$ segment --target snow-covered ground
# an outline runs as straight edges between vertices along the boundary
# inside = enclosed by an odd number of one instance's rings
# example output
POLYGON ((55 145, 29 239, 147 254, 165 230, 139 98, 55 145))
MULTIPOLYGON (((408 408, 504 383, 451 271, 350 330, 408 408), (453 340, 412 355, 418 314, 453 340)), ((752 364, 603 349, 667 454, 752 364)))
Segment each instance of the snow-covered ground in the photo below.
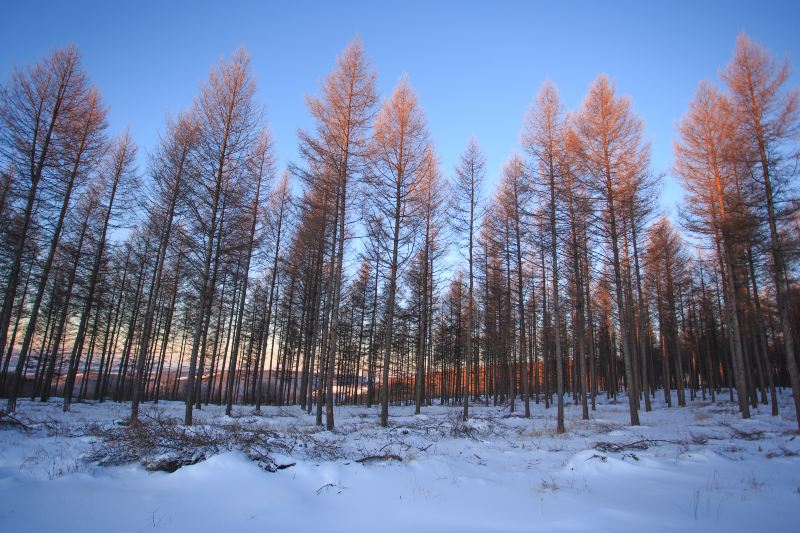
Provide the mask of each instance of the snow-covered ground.
MULTIPOLYGON (((603 395, 590 421, 580 421, 580 406, 567 404, 567 434, 555 435, 555 409, 533 404, 531 420, 508 412, 508 407, 474 406, 470 422, 460 422, 460 407, 427 406, 422 416, 413 416, 413 407, 391 407, 390 428, 377 427, 377 408, 336 407, 337 429, 329 433, 313 426, 313 419, 296 407, 266 407, 258 417, 248 407, 237 407, 232 418, 223 416, 222 407, 210 406, 196 412, 197 436, 252 430, 276 465, 293 465, 268 473, 249 451, 225 445, 205 460, 170 473, 149 471, 139 462, 109 466, 120 446, 112 437, 125 434, 129 404, 74 404, 71 413, 63 414, 57 398, 48 403, 21 401, 16 416, 28 429, 4 423, 0 429, 0 532, 12 532, 243 531, 457 531, 461 532, 514 531, 800 531, 800 439, 794 429, 794 416, 788 391, 781 396, 782 416, 771 418, 768 407, 761 405, 750 420, 742 420, 725 395, 715 403, 698 401, 685 408, 664 408, 662 393, 650 413, 641 412, 641 427, 627 426, 628 402, 608 403, 603 395)), ((165 403, 143 407, 144 419, 151 428, 182 417, 183 404, 165 403)))

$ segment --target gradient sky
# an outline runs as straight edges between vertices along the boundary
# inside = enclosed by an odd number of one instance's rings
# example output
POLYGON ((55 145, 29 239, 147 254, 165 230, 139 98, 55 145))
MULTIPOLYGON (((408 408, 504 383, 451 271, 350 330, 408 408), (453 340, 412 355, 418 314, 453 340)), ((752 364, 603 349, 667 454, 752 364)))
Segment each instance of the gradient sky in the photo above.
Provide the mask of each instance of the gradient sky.
MULTIPOLYGON (((73 41, 82 50, 85 68, 110 107, 110 124, 113 134, 128 126, 141 149, 140 170, 144 171, 145 153, 153 147, 166 115, 188 107, 211 66, 242 44, 250 51, 260 101, 266 105, 281 166, 297 158, 297 128, 310 126, 303 95, 317 92, 318 82, 332 68, 336 55, 358 34, 379 74, 378 88, 387 97, 402 72, 407 72, 424 109, 446 174, 450 174, 470 136, 476 136, 488 159, 488 177, 493 184, 506 157, 517 148, 523 116, 544 78, 554 80, 568 109, 578 107, 589 83, 601 72, 614 79, 619 93, 631 95, 635 110, 643 117, 653 148, 652 170, 667 173, 661 205, 673 214, 682 192, 670 175, 674 129, 701 79, 718 80, 718 71, 730 58, 737 32, 744 31, 781 57, 788 57, 796 68, 800 57, 800 2, 647 2, 453 2, 449 1, 343 2, 184 2, 91 2, 73 1, 4 2, 0 10, 0 82, 7 81, 12 66, 28 65, 57 47, 73 41)), ((791 85, 798 86, 798 74, 792 74, 791 85)))

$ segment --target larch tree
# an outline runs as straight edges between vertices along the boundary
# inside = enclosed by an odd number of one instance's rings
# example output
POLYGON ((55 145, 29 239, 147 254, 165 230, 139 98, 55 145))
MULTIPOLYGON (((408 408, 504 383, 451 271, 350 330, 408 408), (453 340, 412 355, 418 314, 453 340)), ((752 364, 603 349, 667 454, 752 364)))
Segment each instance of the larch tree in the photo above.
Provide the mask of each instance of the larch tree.
POLYGON ((681 350, 679 334, 679 320, 678 303, 681 297, 681 287, 685 285, 689 261, 685 253, 682 240, 668 218, 662 217, 649 228, 646 250, 646 263, 649 273, 650 283, 656 295, 655 300, 661 341, 662 357, 662 371, 665 380, 664 387, 668 391, 671 386, 667 383, 670 375, 674 377, 680 398, 680 391, 684 388, 681 350), (668 368, 671 360, 673 368, 668 368))
POLYGON ((796 340, 789 314, 788 294, 790 287, 786 261, 784 240, 779 227, 783 211, 780 207, 780 182, 796 175, 796 140, 800 125, 800 92, 784 88, 789 77, 788 62, 777 62, 766 49, 751 40, 743 33, 737 39, 733 58, 722 72, 722 77, 729 88, 737 127, 750 149, 744 153, 754 153, 755 157, 746 162, 752 165, 758 186, 763 187, 762 198, 766 207, 770 244, 771 267, 782 334, 784 352, 793 395, 798 425, 800 429, 800 372, 795 354, 796 340))
MULTIPOLYGON (((196 122, 190 114, 182 114, 175 120, 167 121, 167 129, 150 161, 150 170, 154 184, 153 197, 148 208, 153 227, 159 233, 155 265, 150 282, 148 301, 144 319, 139 351, 139 359, 144 358, 149 348, 156 303, 161 290, 164 265, 173 232, 176 214, 180 212, 186 195, 187 176, 195 177, 196 167, 196 152, 198 140, 198 130, 196 122)), ((139 382, 135 384, 131 408, 131 421, 135 423, 138 419, 138 403, 141 378, 137 368, 137 378, 139 382)))
POLYGON ((579 374, 580 384, 578 391, 581 397, 582 417, 586 421, 589 417, 586 371, 587 333, 586 320, 587 310, 585 292, 586 280, 584 274, 583 262, 585 241, 582 234, 586 231, 589 208, 580 179, 574 156, 576 139, 568 124, 562 140, 564 146, 559 155, 558 166, 562 180, 560 191, 565 207, 565 212, 569 228, 569 254, 571 261, 571 271, 574 312, 573 325, 573 363, 579 374))
MULTIPOLYGON (((249 272, 257 223, 259 215, 259 205, 263 200, 261 196, 261 189, 265 176, 271 180, 274 172, 274 163, 270 138, 263 137, 256 151, 256 159, 251 163, 259 167, 253 170, 256 176, 256 192, 253 197, 252 215, 247 256, 245 267, 245 273, 249 272)), ((283 225, 291 195, 289 188, 289 172, 285 172, 269 196, 268 208, 270 212, 269 216, 274 217, 274 231, 275 235, 272 270, 274 275, 277 271, 283 225)), ((235 393, 234 389, 237 360, 245 309, 247 288, 247 280, 245 280, 239 303, 238 330, 234 338, 234 345, 229 363, 226 399, 226 414, 230 415, 233 406, 235 393)), ((270 284, 270 292, 274 291, 274 285, 270 284)))
POLYGON ((433 261, 436 254, 443 224, 442 220, 446 183, 441 175, 438 158, 432 146, 429 146, 425 154, 418 187, 415 190, 415 201, 418 205, 422 228, 420 258, 422 268, 420 273, 420 307, 417 346, 415 396, 415 414, 420 414, 425 398, 426 356, 429 349, 429 331, 432 319, 433 261))
POLYGON ((338 328, 347 222, 349 214, 348 203, 348 186, 352 197, 354 180, 362 174, 377 95, 375 87, 376 74, 366 58, 361 40, 354 40, 337 59, 337 65, 322 84, 320 97, 308 97, 308 106, 315 121, 316 131, 312 134, 301 132, 301 154, 314 166, 322 167, 331 178, 330 182, 335 200, 334 204, 332 248, 335 253, 331 265, 331 293, 330 318, 328 322, 325 387, 326 393, 326 426, 329 431, 334 428, 333 383, 338 346, 338 328))
MULTIPOLYGON (((55 326, 50 328, 51 332, 50 344, 51 348, 48 356, 45 349, 39 357, 39 363, 45 362, 46 368, 44 375, 44 383, 34 389, 34 396, 37 388, 42 390, 42 400, 46 401, 49 396, 57 357, 70 314, 70 305, 73 294, 79 266, 82 262, 82 253, 91 221, 100 203, 101 187, 99 181, 90 185, 78 202, 75 209, 71 211, 72 224, 67 223, 68 230, 73 228, 73 232, 68 231, 64 233, 74 233, 72 240, 67 234, 64 242, 60 248, 65 264, 63 270, 67 271, 67 282, 62 284, 62 280, 56 279, 54 285, 54 292, 57 286, 65 285, 61 298, 61 318, 56 315, 55 326)), ((78 363, 70 357, 65 386, 65 402, 67 395, 67 390, 71 392, 78 363)))
POLYGON ((563 396, 564 392, 564 380, 561 332, 560 322, 561 317, 559 288, 560 278, 559 273, 557 212, 558 162, 564 143, 563 107, 560 101, 556 87, 547 80, 541 88, 533 106, 526 116, 522 139, 522 143, 528 153, 533 159, 532 165, 534 170, 532 174, 535 181, 534 188, 539 195, 547 198, 545 210, 548 216, 552 292, 551 299, 554 340, 554 351, 556 367, 557 410, 557 432, 565 433, 563 396))
POLYGON ((59 133, 73 107, 80 107, 85 96, 88 82, 80 64, 80 54, 74 46, 56 50, 52 54, 38 63, 24 70, 14 70, 9 80, 0 93, 0 150, 4 158, 18 174, 17 180, 26 190, 21 224, 14 239, 11 264, 6 283, 2 308, 0 312, 0 354, 5 349, 10 321, 20 279, 23 258, 42 179, 53 173, 57 165, 56 154, 61 147, 62 141, 59 133))
POLYGON ((100 232, 94 256, 83 310, 71 351, 70 363, 65 386, 63 410, 69 411, 76 374, 79 366, 89 318, 93 305, 101 267, 106 250, 107 236, 113 213, 114 207, 119 191, 127 192, 135 187, 135 161, 137 149, 129 133, 126 132, 113 144, 106 159, 100 178, 106 190, 105 194, 100 232))
POLYGON ((245 189, 249 189, 250 215, 246 222, 249 227, 246 234, 247 242, 244 252, 245 256, 242 277, 242 285, 239 291, 238 302, 235 302, 236 315, 233 332, 233 342, 230 356, 226 397, 226 414, 231 415, 233 396, 232 388, 242 335, 244 315, 247 299, 251 262, 253 256, 257 225, 259 220, 259 208, 263 201, 262 190, 266 190, 274 179, 275 169, 274 151, 272 144, 272 136, 263 130, 247 163, 248 180, 245 189))
POLYGON ((615 299, 625 371, 625 379, 632 425, 639 425, 637 380, 630 327, 627 317, 630 302, 626 302, 621 251, 623 244, 623 235, 621 205, 631 194, 625 189, 632 177, 646 173, 650 157, 650 148, 643 140, 644 123, 634 112, 629 97, 616 97, 614 85, 602 74, 590 86, 581 108, 575 117, 576 144, 578 161, 590 190, 603 204, 601 219, 606 239, 612 250, 611 260, 615 289, 615 299))
POLYGON ((235 52, 230 60, 221 62, 210 72, 208 82, 203 86, 193 109, 199 127, 199 162, 201 166, 200 177, 193 185, 196 189, 194 198, 196 214, 193 218, 199 226, 200 245, 197 286, 198 304, 189 362, 184 423, 191 426, 193 405, 200 395, 195 392, 198 360, 208 330, 215 289, 212 267, 219 256, 220 228, 224 219, 224 199, 230 183, 239 179, 258 137, 259 123, 261 111, 254 100, 255 82, 251 76, 249 54, 241 48, 235 52))
POLYGON ((469 395, 471 391, 473 357, 477 357, 475 338, 475 301, 474 290, 475 268, 475 246, 478 232, 484 215, 483 202, 486 160, 475 139, 471 138, 456 167, 452 187, 452 222, 456 233, 466 242, 466 254, 468 275, 467 284, 467 346, 464 369, 464 379, 462 385, 463 420, 467 421, 469 414, 469 395))
POLYGON ((380 243, 381 253, 387 254, 388 273, 384 325, 380 425, 384 427, 388 425, 390 386, 389 371, 393 347, 394 325, 398 276, 400 269, 411 254, 413 235, 419 214, 412 201, 425 164, 425 155, 430 141, 425 118, 414 91, 407 78, 402 76, 390 98, 384 101, 377 115, 372 140, 369 149, 369 162, 367 178, 370 203, 374 212, 376 223, 371 226, 378 233, 376 241, 380 243))
POLYGON ((285 172, 270 197, 270 208, 266 214, 268 218, 267 229, 272 246, 271 263, 269 274, 269 286, 264 315, 264 325, 259 334, 261 349, 256 351, 254 375, 254 384, 255 406, 257 413, 260 409, 263 382, 262 375, 266 360, 267 342, 270 332, 270 325, 272 321, 272 311, 280 264, 282 243, 286 232, 286 221, 289 217, 292 198, 289 174, 285 172))
POLYGON ((53 227, 49 240, 48 250, 42 264, 39 280, 33 300, 29 318, 18 357, 14 378, 9 389, 7 411, 11 412, 15 410, 17 397, 27 358, 31 349, 38 319, 40 307, 44 298, 52 266, 61 238, 68 211, 73 204, 73 193, 88 181, 90 173, 96 168, 106 148, 107 141, 105 136, 107 111, 96 88, 91 86, 84 80, 80 93, 75 95, 76 101, 73 106, 64 109, 61 116, 64 120, 54 127, 56 136, 61 142, 54 164, 52 190, 56 205, 61 204, 53 218, 53 227))
POLYGON ((734 160, 739 149, 735 135, 732 111, 728 99, 708 83, 701 83, 687 113, 678 125, 680 137, 674 144, 676 173, 681 178, 687 194, 687 208, 685 218, 691 230, 711 238, 723 280, 723 289, 728 337, 733 365, 733 372, 740 410, 744 418, 749 418, 742 328, 740 321, 739 305, 741 283, 737 279, 737 258, 736 248, 741 236, 737 229, 740 224, 739 209, 731 208, 740 205, 736 193, 736 167, 734 160))
POLYGON ((519 356, 525 418, 530 417, 530 397, 528 373, 528 345, 526 321, 525 288, 525 268, 523 244, 526 240, 531 196, 531 190, 524 162, 520 156, 515 152, 504 165, 499 190, 499 200, 507 218, 511 223, 513 235, 512 243, 514 254, 516 277, 515 281, 516 285, 517 310, 518 314, 519 344, 518 352, 519 356))

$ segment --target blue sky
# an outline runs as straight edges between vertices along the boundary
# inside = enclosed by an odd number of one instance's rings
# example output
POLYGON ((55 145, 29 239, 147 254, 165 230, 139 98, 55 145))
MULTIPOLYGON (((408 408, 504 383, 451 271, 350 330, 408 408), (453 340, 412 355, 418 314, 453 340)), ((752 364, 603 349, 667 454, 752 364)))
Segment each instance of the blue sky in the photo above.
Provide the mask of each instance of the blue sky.
MULTIPOLYGON (((110 123, 113 133, 129 127, 142 151, 140 168, 144 170, 144 153, 152 148, 168 112, 173 114, 188 106, 212 65, 242 44, 250 51, 260 101, 265 104, 282 166, 296 158, 297 128, 310 126, 303 94, 316 92, 318 81, 332 68, 336 55, 358 34, 379 74, 380 94, 387 96, 402 72, 407 72, 425 110, 447 175, 472 134, 487 154, 489 180, 494 183, 503 162, 517 146, 523 115, 545 77, 555 82, 568 109, 578 107, 589 83, 602 71, 616 82, 619 93, 630 95, 653 146, 653 170, 667 173, 662 205, 672 213, 682 193, 670 175, 674 129, 701 79, 717 80, 719 68, 729 60, 737 33, 742 30, 796 66, 800 56, 800 2, 524 2, 215 2, 59 2, 5 2, 0 11, 0 81, 5 82, 12 66, 32 63, 53 48, 74 41, 82 50, 85 67, 111 108, 110 123)), ((797 86, 798 74, 793 74, 791 84, 797 86)))

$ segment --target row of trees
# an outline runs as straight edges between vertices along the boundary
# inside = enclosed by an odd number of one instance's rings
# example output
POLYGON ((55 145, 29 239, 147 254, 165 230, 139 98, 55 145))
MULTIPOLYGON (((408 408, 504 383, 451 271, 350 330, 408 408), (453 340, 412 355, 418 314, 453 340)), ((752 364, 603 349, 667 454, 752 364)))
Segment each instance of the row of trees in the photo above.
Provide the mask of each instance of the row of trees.
POLYGON ((470 403, 521 404, 529 417, 532 402, 557 405, 557 430, 564 432, 564 401, 570 395, 587 419, 601 390, 614 397, 625 389, 632 425, 661 389, 667 404, 717 396, 725 389, 745 417, 761 402, 778 414, 777 389, 790 384, 800 414, 797 342, 800 308, 795 280, 800 238, 797 189, 798 93, 787 90, 788 67, 742 34, 723 73, 724 91, 704 81, 679 126, 674 169, 687 193, 676 223, 657 212, 661 177, 653 173, 642 121, 602 74, 591 84, 580 108, 567 113, 552 82, 545 82, 524 120, 520 152, 508 156, 495 191, 486 191, 486 161, 476 140, 470 140, 449 180, 444 175, 420 105, 408 78, 401 78, 391 95, 379 103, 375 73, 359 41, 349 44, 308 104, 314 127, 299 133, 299 160, 280 174, 245 50, 214 66, 190 108, 168 121, 142 172, 136 167, 137 149, 128 133, 115 138, 107 132, 105 104, 82 70, 78 51, 71 46, 12 74, 0 92, 1 264, 5 285, 0 321, 0 388, 12 412, 20 395, 43 400, 60 393, 67 412, 73 399, 130 401, 133 422, 143 400, 184 399, 186 425, 203 404, 254 404, 298 404, 332 430, 336 403, 380 404, 380 423, 387 426, 390 403, 414 403, 418 413, 433 401, 461 406, 466 420, 470 403))

